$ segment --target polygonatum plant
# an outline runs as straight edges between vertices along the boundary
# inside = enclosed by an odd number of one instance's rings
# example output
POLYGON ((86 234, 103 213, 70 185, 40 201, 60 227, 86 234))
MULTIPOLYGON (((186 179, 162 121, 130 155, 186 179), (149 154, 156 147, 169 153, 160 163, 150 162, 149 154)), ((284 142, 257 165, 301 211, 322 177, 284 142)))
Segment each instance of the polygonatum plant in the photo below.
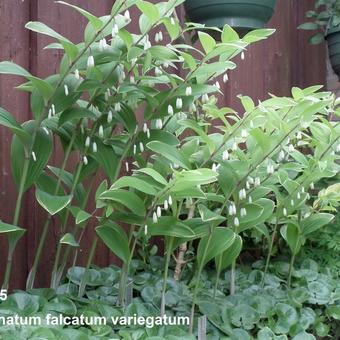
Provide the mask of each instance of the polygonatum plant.
MULTIPOLYGON (((268 252, 265 273, 268 269, 274 243, 280 234, 292 253, 288 282, 289 286, 296 256, 310 234, 330 222, 334 216, 320 206, 314 184, 324 178, 334 177, 338 171, 340 124, 327 120, 330 113, 339 115, 337 99, 330 92, 320 92, 321 86, 314 86, 304 89, 292 88, 292 97, 271 97, 257 105, 247 96, 239 96, 243 109, 239 112, 227 107, 218 107, 217 98, 222 94, 218 78, 228 81, 228 73, 237 66, 231 59, 240 54, 242 58, 248 45, 267 38, 275 30, 263 29, 250 32, 242 38, 227 24, 221 32, 221 42, 216 42, 207 28, 189 22, 181 27, 175 10, 184 0, 174 0, 155 4, 139 0, 115 1, 109 16, 97 17, 82 9, 69 4, 89 20, 84 33, 84 42, 75 44, 41 22, 30 22, 25 26, 32 31, 47 35, 57 40, 47 48, 63 50, 59 73, 42 80, 12 62, 0 62, 0 73, 19 75, 27 80, 18 88, 31 94, 32 119, 21 124, 3 108, 0 112, 0 123, 13 131, 11 155, 13 176, 18 188, 18 198, 12 224, 1 223, 1 232, 8 236, 10 244, 4 287, 9 287, 12 256, 18 239, 24 234, 24 228, 19 223, 23 195, 34 185, 36 201, 48 212, 27 284, 27 289, 33 288, 42 253, 51 224, 51 216, 57 216, 60 221, 59 239, 51 279, 51 288, 58 288, 70 257, 75 264, 85 229, 94 221, 96 231, 78 294, 82 298, 99 238, 123 263, 119 286, 119 303, 124 306, 131 264, 139 249, 146 249, 150 238, 155 236, 164 241, 166 258, 160 312, 165 313, 168 270, 172 254, 176 261, 175 279, 179 280, 187 262, 193 261, 196 273, 192 280, 193 289, 191 317, 192 330, 202 271, 208 263, 214 261, 218 275, 231 265, 230 292, 234 293, 237 287, 235 275, 236 260, 242 250, 242 236, 247 230, 254 229, 268 242, 268 252), (55 138, 62 143, 64 154, 62 165, 49 166, 55 138), (130 15, 129 8, 135 4, 140 11, 138 35, 129 31, 130 15), (91 182, 102 171, 106 177, 96 189, 94 197, 90 196, 91 182), (198 34, 199 48, 185 43, 187 35, 198 34), (67 170, 72 154, 79 159, 74 174, 67 170), (95 200, 95 211, 89 211, 89 202, 95 200), (195 255, 188 260, 188 252, 195 255)), ((217 279, 215 293, 220 286, 217 279)))

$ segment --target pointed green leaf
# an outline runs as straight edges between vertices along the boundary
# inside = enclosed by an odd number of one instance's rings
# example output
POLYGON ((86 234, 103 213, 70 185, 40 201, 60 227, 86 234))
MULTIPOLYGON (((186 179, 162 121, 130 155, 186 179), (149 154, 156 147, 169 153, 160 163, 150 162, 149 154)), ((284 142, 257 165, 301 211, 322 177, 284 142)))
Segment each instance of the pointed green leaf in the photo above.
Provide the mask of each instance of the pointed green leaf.
POLYGON ((241 252, 242 248, 242 238, 238 235, 236 235, 235 239, 232 245, 225 251, 219 255, 215 258, 215 264, 217 268, 220 268, 220 270, 223 270, 230 266, 238 257, 241 252))
MULTIPOLYGON (((29 159, 29 163, 28 172, 24 188, 25 192, 39 177, 46 166, 52 152, 53 145, 52 140, 52 134, 46 129, 38 128, 33 149, 36 160, 35 161, 33 155, 28 155, 29 159)), ((18 136, 14 135, 12 140, 11 151, 11 157, 13 177, 18 188, 20 184, 21 177, 26 155, 25 154, 25 148, 18 136)), ((32 135, 36 124, 33 120, 23 123, 22 127, 28 134, 32 135)))
POLYGON ((128 262, 130 257, 129 241, 125 232, 121 227, 111 222, 111 223, 108 222, 104 224, 97 227, 96 230, 97 235, 98 235, 110 250, 124 262, 128 262))
POLYGON ((36 192, 36 198, 40 205, 47 211, 48 211, 50 215, 54 215, 65 208, 70 203, 72 199, 72 195, 62 196, 57 196, 51 195, 41 190, 37 189, 36 192))
POLYGON ((146 214, 144 203, 135 193, 124 190, 117 189, 119 190, 108 190, 102 193, 99 197, 99 199, 103 200, 107 200, 119 203, 126 207, 130 210, 137 215, 142 216, 146 214))
POLYGON ((75 239, 73 235, 74 234, 68 233, 64 235, 63 235, 59 242, 63 244, 66 244, 73 247, 79 247, 79 245, 75 239))
POLYGON ((198 246, 197 253, 197 261, 199 267, 203 266, 212 259, 221 253, 226 251, 233 243, 236 236, 234 232, 226 228, 218 227, 214 229, 212 235, 208 235, 202 238, 198 246))
POLYGON ((118 189, 126 187, 129 187, 140 191, 150 195, 156 195, 157 191, 153 186, 146 182, 136 177, 132 176, 125 176, 120 178, 111 186, 110 190, 118 189))
POLYGON ((182 222, 171 216, 165 216, 159 218, 157 223, 153 223, 151 218, 148 221, 147 235, 151 236, 169 236, 181 238, 190 239, 195 237, 195 235, 191 228, 182 222))

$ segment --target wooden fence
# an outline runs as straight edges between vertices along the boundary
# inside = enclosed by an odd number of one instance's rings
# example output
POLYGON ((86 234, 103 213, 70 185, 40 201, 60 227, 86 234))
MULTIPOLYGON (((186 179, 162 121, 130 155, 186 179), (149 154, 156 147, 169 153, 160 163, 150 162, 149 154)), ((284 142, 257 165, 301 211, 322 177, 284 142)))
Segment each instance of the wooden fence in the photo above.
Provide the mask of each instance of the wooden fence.
MULTIPOLYGON (((315 84, 325 84, 325 46, 310 46, 307 41, 308 33, 297 30, 297 26, 304 21, 304 12, 313 7, 314 0, 279 0, 275 14, 268 26, 278 29, 276 34, 267 40, 256 44, 247 50, 245 61, 237 60, 238 68, 230 74, 230 81, 222 87, 224 95, 221 99, 222 104, 236 108, 239 104, 236 95, 241 93, 248 95, 257 100, 266 98, 268 92, 278 95, 289 95, 291 86, 304 87, 315 84)), ((58 64, 61 54, 54 50, 42 50, 52 40, 30 32, 24 28, 26 22, 34 20, 44 22, 74 42, 80 42, 86 22, 77 12, 56 3, 52 0, 0 0, 0 60, 11 60, 25 67, 33 74, 43 78, 58 71, 58 64)), ((31 266, 36 246, 39 239, 45 215, 34 200, 34 192, 31 190, 25 194, 20 224, 27 232, 18 245, 14 260, 11 284, 11 288, 23 288, 29 270, 31 266)), ((11 177, 10 156, 11 134, 0 126, 0 220, 10 223, 12 219, 17 193, 11 177)), ((15 115, 19 121, 28 120, 31 116, 28 94, 12 89, 23 81, 19 78, 0 75, 0 105, 15 115)), ((45 249, 36 283, 37 287, 49 285, 49 274, 58 233, 58 225, 54 220, 49 233, 48 245, 45 249)), ((69 2, 84 8, 98 16, 108 14, 114 0, 69 0, 69 2)), ((94 263, 102 266, 107 265, 116 260, 108 251, 103 244, 99 244, 94 263)), ((84 259, 93 238, 93 228, 85 233, 81 247, 79 263, 84 265, 84 259)), ((7 247, 7 240, 0 236, 0 280, 4 270, 7 247)), ((50 164, 58 164, 61 152, 52 158, 50 164)), ((132 20, 132 30, 138 31, 137 20, 132 20)), ((137 10, 133 10, 133 16, 137 17, 137 10)), ((183 9, 180 14, 183 18, 183 9)))

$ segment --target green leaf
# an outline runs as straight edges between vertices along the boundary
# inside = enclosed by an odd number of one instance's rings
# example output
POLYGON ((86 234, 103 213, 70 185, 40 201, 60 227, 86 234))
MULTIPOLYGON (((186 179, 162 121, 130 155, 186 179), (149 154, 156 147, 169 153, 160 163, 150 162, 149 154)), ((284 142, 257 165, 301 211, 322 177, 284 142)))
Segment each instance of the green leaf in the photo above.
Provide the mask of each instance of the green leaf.
POLYGON ((157 194, 157 190, 151 185, 143 180, 133 176, 125 176, 120 178, 111 186, 110 190, 120 189, 121 188, 128 187, 133 188, 140 191, 150 195, 155 195, 157 194))
POLYGON ((240 99, 243 106, 245 110, 245 112, 249 112, 248 113, 254 110, 255 108, 255 106, 253 100, 248 96, 246 96, 238 95, 239 100, 240 99))
POLYGON ((29 21, 24 27, 32 31, 46 35, 56 39, 62 42, 72 44, 71 41, 61 35, 49 27, 45 24, 40 22, 34 21, 29 21))
POLYGON ((306 218, 301 221, 301 226, 302 232, 305 236, 319 229, 328 224, 334 219, 334 215, 326 213, 318 213, 310 216, 306 218))
POLYGON ((186 171, 183 171, 179 173, 176 173, 175 184, 171 188, 171 192, 175 192, 190 188, 212 183, 216 181, 218 174, 210 169, 203 168, 199 169, 186 171))
POLYGON ((256 29, 258 30, 253 30, 248 33, 244 36, 242 40, 245 42, 249 43, 253 43, 267 38, 269 36, 273 34, 276 30, 274 29, 256 29))
POLYGON ((155 170, 150 168, 143 168, 141 169, 137 169, 136 172, 140 172, 145 174, 151 177, 156 181, 161 184, 166 185, 168 184, 165 178, 155 170))
POLYGON ((118 166, 118 158, 114 150, 111 146, 104 145, 102 141, 100 139, 96 139, 97 147, 97 152, 91 152, 91 156, 97 163, 101 165, 104 170, 106 174, 110 179, 111 181, 115 180, 115 173, 114 168, 115 170, 118 166))
POLYGON ((185 169, 190 169, 190 164, 188 161, 181 153, 178 149, 170 145, 157 141, 152 141, 146 145, 150 150, 159 154, 171 161, 171 162, 176 164, 185 169))
POLYGON ((158 9, 157 6, 149 2, 145 1, 139 0, 136 4, 140 11, 149 19, 151 24, 153 24, 157 22, 160 18, 160 14, 158 9))
POLYGON ((68 204, 69 205, 72 199, 72 195, 62 196, 57 196, 51 195, 41 190, 37 189, 35 194, 37 200, 41 206, 53 216, 54 215, 65 208, 68 204))
POLYGON ((0 74, 5 74, 16 75, 26 77, 31 76, 31 74, 23 68, 20 66, 12 62, 6 61, 2 61, 4 62, 0 62, 0 74))
POLYGON ((212 223, 213 226, 216 226, 220 224, 224 221, 226 220, 226 218, 214 212, 209 209, 204 205, 199 203, 198 208, 202 221, 204 222, 208 222, 212 223))
POLYGON ((85 17, 87 18, 92 25, 94 29, 98 31, 99 30, 102 28, 103 24, 101 20, 92 14, 85 10, 74 5, 72 5, 63 1, 58 1, 56 2, 70 7, 71 7, 75 9, 85 17))
POLYGON ((199 30, 198 35, 200 42, 206 53, 207 54, 211 52, 215 47, 216 45, 216 41, 208 34, 204 32, 200 31, 199 30))
POLYGON ((150 236, 169 236, 188 239, 194 239, 195 235, 191 228, 184 223, 171 216, 164 216, 159 218, 157 223, 153 223, 151 219, 148 220, 148 224, 147 233, 150 236))
POLYGON ((288 245, 292 253, 292 254, 296 255, 299 251, 301 247, 300 234, 300 233, 299 229, 297 225, 292 223, 288 223, 287 225, 282 227, 280 230, 282 237, 284 238, 288 245))
POLYGON ((325 41, 325 37, 323 33, 319 32, 313 35, 309 38, 309 43, 313 45, 317 45, 325 41))
POLYGON ((0 125, 2 125, 10 129, 13 133, 17 135, 20 139, 25 145, 30 139, 30 135, 25 131, 11 114, 2 108, 0 106, 0 125))
POLYGON ((239 40, 239 36, 237 32, 230 26, 227 24, 226 24, 223 29, 223 31, 221 37, 222 42, 225 43, 233 42, 234 41, 239 40))
POLYGON ((221 253, 225 251, 233 244, 236 234, 229 229, 218 227, 213 231, 212 235, 208 235, 202 238, 198 246, 197 253, 197 261, 199 267, 203 266, 212 259, 221 253))
POLYGON ((79 245, 75 239, 73 235, 74 234, 69 233, 65 233, 67 234, 63 235, 59 242, 62 244, 66 244, 73 247, 79 247, 79 245))
POLYGON ((298 29, 309 30, 313 30, 318 29, 318 25, 314 22, 307 22, 305 23, 304 23, 298 26, 298 29))
POLYGON ((10 248, 14 249, 15 245, 19 239, 23 236, 26 231, 26 230, 17 226, 3 222, 0 219, 0 234, 6 234, 7 238, 8 237, 10 248))
POLYGON ((81 108, 71 107, 69 108, 68 108, 62 112, 59 118, 58 125, 60 126, 67 122, 77 120, 84 118, 90 118, 95 119, 96 115, 90 110, 85 108, 81 108))
POLYGON ((77 225, 82 223, 86 221, 92 217, 92 215, 88 213, 87 212, 80 209, 77 214, 76 217, 76 223, 77 225))
MULTIPOLYGON (((27 155, 29 158, 29 162, 28 171, 24 188, 25 192, 37 180, 46 166, 52 152, 53 145, 52 140, 52 134, 42 128, 38 128, 35 140, 33 147, 33 151, 37 160, 35 162, 32 155, 27 155)), ((14 135, 12 140, 11 149, 12 172, 15 183, 19 188, 21 179, 22 171, 25 161, 27 145, 24 146, 18 136, 14 135)), ((26 133, 32 135, 35 128, 36 121, 28 121, 23 124, 22 127, 26 133)))
POLYGON ((242 248, 242 238, 238 235, 236 235, 235 239, 232 245, 225 251, 216 257, 215 258, 215 262, 216 268, 220 268, 220 270, 223 270, 230 266, 238 257, 241 252, 242 248))
POLYGON ((97 227, 96 230, 97 235, 98 235, 110 250, 124 262, 128 262, 130 257, 129 241, 125 232, 121 227, 111 222, 111 223, 108 222, 104 224, 97 227))
POLYGON ((142 200, 134 193, 125 190, 121 190, 120 189, 116 190, 109 190, 102 193, 99 197, 99 199, 103 200, 107 200, 111 201, 116 202, 123 205, 133 212, 134 213, 139 216, 145 216, 146 212, 144 204, 142 200))

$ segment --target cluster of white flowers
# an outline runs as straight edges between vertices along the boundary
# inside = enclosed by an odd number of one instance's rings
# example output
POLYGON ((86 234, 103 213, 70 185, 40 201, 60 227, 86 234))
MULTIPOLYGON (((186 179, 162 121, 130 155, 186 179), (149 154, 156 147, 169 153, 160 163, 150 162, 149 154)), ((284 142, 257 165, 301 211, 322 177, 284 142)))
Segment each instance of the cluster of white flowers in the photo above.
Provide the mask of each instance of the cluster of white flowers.
POLYGON ((237 214, 236 206, 234 202, 232 202, 229 207, 228 210, 229 215, 232 216, 237 214))
POLYGON ((241 200, 246 199, 247 195, 246 191, 244 188, 240 190, 239 193, 239 199, 241 200))
POLYGON ((108 46, 107 42, 105 38, 101 38, 103 39, 100 39, 99 44, 99 50, 102 51, 103 51, 109 48, 109 44, 108 46))
POLYGON ((163 35, 162 31, 160 31, 156 33, 155 36, 155 42, 162 42, 163 40, 163 35))
POLYGON ((189 86, 187 87, 186 88, 186 93, 185 91, 186 96, 191 96, 192 94, 192 88, 193 87, 189 86))
MULTIPOLYGON (((159 218, 161 217, 162 213, 162 208, 159 206, 158 205, 156 209, 153 213, 153 223, 157 223, 159 218)), ((168 210, 169 206, 172 206, 173 203, 172 198, 170 195, 164 202, 163 208, 165 209, 163 210, 168 210)))
POLYGON ((275 168, 274 170, 274 165, 272 164, 268 164, 267 167, 267 174, 270 175, 274 174, 275 168))

